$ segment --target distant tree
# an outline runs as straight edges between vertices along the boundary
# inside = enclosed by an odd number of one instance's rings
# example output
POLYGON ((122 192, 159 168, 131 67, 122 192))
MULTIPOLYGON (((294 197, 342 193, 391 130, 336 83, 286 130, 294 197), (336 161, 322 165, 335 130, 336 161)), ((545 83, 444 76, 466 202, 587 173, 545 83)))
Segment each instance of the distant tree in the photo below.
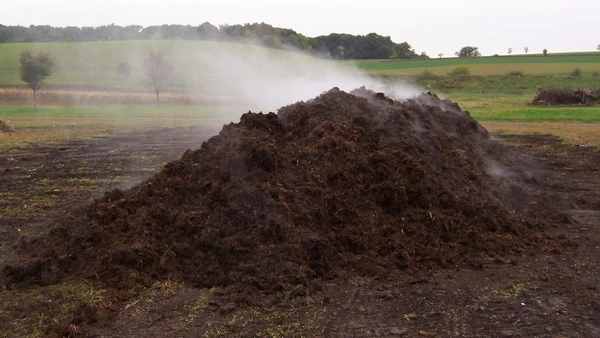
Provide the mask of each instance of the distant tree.
POLYGON ((198 33, 199 39, 204 40, 218 40, 219 36, 220 33, 218 28, 208 22, 205 22, 199 26, 197 30, 198 30, 198 33))
POLYGON ((37 55, 33 55, 31 51, 22 51, 20 54, 20 79, 26 83, 29 88, 33 90, 34 104, 34 109, 37 109, 37 101, 36 92, 40 87, 45 79, 53 73, 55 65, 54 58, 49 53, 41 51, 37 55))
POLYGON ((131 66, 129 63, 125 62, 119 62, 117 69, 117 74, 120 79, 128 79, 131 75, 131 66))
POLYGON ((291 29, 277 27, 264 23, 251 23, 231 25, 224 24, 217 27, 207 22, 196 26, 186 25, 165 25, 144 27, 137 25, 119 26, 114 24, 91 27, 54 27, 46 25, 14 26, 7 26, 0 24, 0 43, 7 42, 17 43, 32 42, 67 42, 165 39, 174 40, 212 40, 253 44, 262 43, 268 46, 281 49, 286 49, 290 47, 319 56, 330 57, 336 59, 401 59, 424 58, 418 53, 407 42, 395 43, 390 37, 372 33, 365 35, 355 35, 342 33, 313 37, 308 37, 298 33, 291 29))
POLYGON ((174 67, 167 59, 162 51, 157 51, 155 52, 150 52, 148 56, 144 60, 145 73, 152 84, 158 103, 160 103, 160 93, 164 91, 170 84, 174 73, 174 67))
POLYGON ((543 49, 543 55, 546 56, 547 56, 547 51, 548 53, 547 49, 543 49))
POLYGON ((478 51, 478 47, 470 46, 464 46, 466 47, 462 47, 460 51, 456 52, 455 53, 456 56, 461 57, 477 57, 481 55, 482 54, 478 51))
POLYGON ((600 51, 600 44, 598 44, 599 45, 595 48, 600 51))
POLYGON ((525 54, 527 54, 529 50, 529 47, 527 46, 524 47, 525 54))
POLYGON ((444 54, 442 53, 438 53, 438 57, 441 58, 442 58, 444 54))
POLYGON ((424 59, 428 59, 430 58, 425 51, 422 51, 420 55, 419 54, 419 58, 424 59))
POLYGON ((508 48, 507 54, 508 53, 510 56, 512 54, 513 50, 512 48, 508 48))
POLYGON ((413 58, 416 56, 416 52, 414 50, 411 46, 411 45, 406 42, 401 42, 403 43, 398 43, 393 46, 393 50, 396 57, 394 58, 402 59, 406 59, 413 58))

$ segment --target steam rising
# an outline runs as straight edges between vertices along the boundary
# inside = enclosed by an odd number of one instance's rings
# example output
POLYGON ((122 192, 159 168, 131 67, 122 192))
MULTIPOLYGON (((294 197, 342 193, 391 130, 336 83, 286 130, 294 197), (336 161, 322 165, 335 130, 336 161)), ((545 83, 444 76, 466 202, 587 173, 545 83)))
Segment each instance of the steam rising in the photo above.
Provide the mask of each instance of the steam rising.
POLYGON ((288 53, 262 48, 249 48, 238 53, 231 49, 221 48, 217 45, 208 45, 207 49, 193 55, 197 68, 185 75, 206 83, 200 86, 206 91, 219 95, 226 95, 241 99, 252 111, 273 111, 282 106, 301 101, 308 100, 334 87, 347 91, 363 86, 376 91, 381 91, 396 99, 403 99, 420 93, 417 89, 404 84, 389 85, 370 77, 350 64, 340 64, 336 62, 318 59, 297 53, 288 53))

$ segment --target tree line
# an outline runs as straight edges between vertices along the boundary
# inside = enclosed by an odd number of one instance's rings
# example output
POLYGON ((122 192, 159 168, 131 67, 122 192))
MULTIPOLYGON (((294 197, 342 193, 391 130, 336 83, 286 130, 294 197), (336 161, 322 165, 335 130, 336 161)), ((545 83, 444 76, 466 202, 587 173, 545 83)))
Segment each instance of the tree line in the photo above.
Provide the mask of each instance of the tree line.
POLYGON ((55 27, 44 25, 26 27, 22 26, 5 26, 0 23, 0 43, 49 42, 71 42, 174 39, 191 40, 208 40, 256 44, 277 49, 287 49, 291 48, 306 52, 315 56, 328 57, 341 60, 356 59, 399 59, 428 58, 425 52, 419 54, 406 42, 396 43, 388 36, 384 36, 374 33, 363 35, 340 34, 336 33, 314 37, 308 37, 291 29, 274 27, 268 24, 260 23, 213 26, 209 21, 198 26, 184 25, 167 25, 143 27, 138 25, 120 26, 114 24, 95 27, 55 27))

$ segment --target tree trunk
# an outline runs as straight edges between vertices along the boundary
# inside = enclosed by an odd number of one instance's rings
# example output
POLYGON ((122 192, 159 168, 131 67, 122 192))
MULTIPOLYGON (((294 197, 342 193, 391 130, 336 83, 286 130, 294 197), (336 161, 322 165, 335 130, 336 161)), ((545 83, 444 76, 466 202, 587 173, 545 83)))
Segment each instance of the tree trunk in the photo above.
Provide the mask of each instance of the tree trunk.
POLYGON ((160 92, 158 91, 156 91, 157 103, 157 105, 161 106, 160 105, 160 98, 159 96, 160 92))
POLYGON ((36 92, 36 91, 35 87, 33 90, 33 94, 34 100, 33 99, 34 106, 34 110, 37 110, 36 92))

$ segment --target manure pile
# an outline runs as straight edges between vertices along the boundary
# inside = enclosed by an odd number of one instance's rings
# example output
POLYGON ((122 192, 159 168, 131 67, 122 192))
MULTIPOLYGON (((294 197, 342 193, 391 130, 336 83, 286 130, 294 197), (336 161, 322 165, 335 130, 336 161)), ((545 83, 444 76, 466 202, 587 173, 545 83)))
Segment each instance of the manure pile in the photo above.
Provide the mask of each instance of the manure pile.
POLYGON ((556 88, 547 88, 541 89, 532 102, 533 105, 568 105, 577 104, 592 105, 600 102, 600 89, 590 90, 585 90, 579 89, 575 90, 556 88))
POLYGON ((479 259, 534 250, 548 240, 539 231, 546 222, 533 215, 552 215, 522 189, 522 185, 491 175, 519 175, 512 152, 489 137, 488 132, 455 104, 428 93, 403 102, 391 100, 383 94, 361 89, 348 93, 335 88, 311 100, 282 107, 277 114, 248 113, 194 150, 189 150, 149 179, 127 191, 114 190, 97 200, 79 215, 65 217, 56 224, 47 236, 22 243, 22 249, 35 253, 30 262, 21 266, 5 266, 1 280, 4 285, 48 284, 71 278, 83 278, 100 281, 108 287, 130 289, 170 278, 201 287, 219 286, 273 293, 294 285, 308 285, 316 279, 327 280, 355 276, 389 276, 426 269, 477 264, 479 259))

